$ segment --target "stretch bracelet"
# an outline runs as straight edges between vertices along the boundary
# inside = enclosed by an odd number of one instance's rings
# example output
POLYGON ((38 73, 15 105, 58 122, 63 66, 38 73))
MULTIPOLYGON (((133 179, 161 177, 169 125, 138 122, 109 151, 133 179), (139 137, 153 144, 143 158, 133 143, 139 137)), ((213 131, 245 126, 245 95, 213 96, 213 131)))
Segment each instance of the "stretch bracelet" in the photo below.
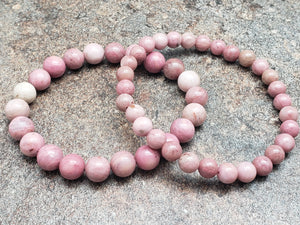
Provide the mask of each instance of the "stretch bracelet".
POLYGON ((198 171, 203 178, 211 178, 217 176, 222 183, 229 184, 239 180, 246 183, 253 181, 257 175, 262 176, 268 175, 273 170, 273 164, 279 164, 285 159, 285 154, 291 151, 295 146, 295 137, 299 134, 298 115, 297 109, 291 106, 292 102, 290 96, 286 94, 286 87, 284 83, 278 80, 278 73, 269 67, 268 61, 261 59, 257 59, 253 51, 249 50, 240 51, 238 47, 231 45, 226 46, 225 42, 221 40, 212 41, 205 35, 194 36, 190 31, 183 34, 174 31, 167 34, 159 33, 152 37, 148 36, 141 38, 138 44, 131 45, 125 50, 121 44, 115 42, 108 44, 104 50, 102 46, 94 43, 86 46, 82 52, 75 48, 67 50, 62 58, 55 56, 47 57, 43 64, 43 69, 37 69, 30 73, 28 81, 17 84, 13 90, 14 99, 9 101, 5 107, 5 113, 9 121, 9 133, 13 139, 20 140, 20 149, 24 155, 31 157, 37 157, 37 163, 43 170, 50 171, 59 169, 60 173, 65 179, 74 180, 85 174, 92 182, 102 182, 109 176, 111 169, 116 176, 123 177, 128 177, 134 172, 136 165, 143 170, 151 170, 158 166, 161 155, 168 161, 178 161, 179 166, 183 172, 190 173, 198 171), (252 73, 262 77, 262 81, 268 86, 268 94, 274 98, 273 103, 274 107, 279 110, 279 118, 282 122, 279 133, 276 137, 274 143, 265 149, 265 155, 256 157, 252 162, 241 162, 235 166, 231 163, 223 163, 219 165, 214 159, 206 158, 199 160, 198 156, 192 152, 182 153, 181 143, 186 143, 193 138, 195 131, 195 126, 199 126, 206 120, 206 112, 204 108, 208 98, 206 90, 201 87, 199 75, 193 71, 186 71, 181 60, 177 59, 170 59, 166 61, 163 55, 159 52, 153 50, 162 50, 167 47, 174 48, 181 46, 186 49, 194 48, 198 51, 205 52, 209 50, 214 55, 222 55, 227 62, 237 62, 244 67, 251 67, 252 73), (51 144, 45 144, 44 138, 34 131, 34 123, 28 118, 30 111, 29 106, 36 98, 36 93, 48 88, 51 82, 51 78, 59 78, 64 74, 67 66, 70 70, 76 70, 82 67, 85 61, 90 64, 98 64, 105 58, 111 63, 120 63, 121 67, 117 71, 116 75, 118 82, 116 89, 118 96, 116 102, 118 109, 125 112, 125 116, 132 125, 134 133, 139 136, 146 136, 147 144, 137 149, 135 155, 127 151, 116 152, 109 161, 103 157, 92 157, 86 163, 78 154, 71 154, 64 156, 62 151, 58 146, 51 144), (133 82, 135 69, 142 64, 149 73, 158 73, 162 71, 169 80, 176 80, 181 91, 186 92, 185 99, 187 103, 180 118, 176 119, 171 125, 170 133, 166 133, 159 129, 154 129, 151 120, 146 116, 143 107, 135 103, 132 97, 135 89, 133 82))

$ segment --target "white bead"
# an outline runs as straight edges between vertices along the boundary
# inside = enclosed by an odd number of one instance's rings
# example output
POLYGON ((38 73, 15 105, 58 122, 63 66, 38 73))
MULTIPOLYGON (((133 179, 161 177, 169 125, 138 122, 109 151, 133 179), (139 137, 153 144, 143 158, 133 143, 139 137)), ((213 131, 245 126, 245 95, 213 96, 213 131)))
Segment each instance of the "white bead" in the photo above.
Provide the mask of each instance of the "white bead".
POLYGON ((23 99, 25 101, 29 104, 33 102, 36 98, 36 90, 33 85, 28 82, 21 82, 16 85, 13 91, 13 94, 15 98, 23 99))
POLYGON ((8 119, 11 120, 18 116, 23 116, 28 117, 30 113, 30 109, 28 103, 26 102, 22 99, 13 99, 8 102, 5 107, 5 114, 8 119))
POLYGON ((86 61, 90 64, 97 64, 101 62, 103 60, 104 56, 104 50, 102 46, 98 44, 94 43, 86 45, 83 51, 85 58, 86 61))
POLYGON ((200 78, 198 74, 196 72, 192 71, 185 71, 181 73, 178 78, 178 85, 181 90, 185 92, 187 92, 190 88, 201 85, 200 84, 200 78))

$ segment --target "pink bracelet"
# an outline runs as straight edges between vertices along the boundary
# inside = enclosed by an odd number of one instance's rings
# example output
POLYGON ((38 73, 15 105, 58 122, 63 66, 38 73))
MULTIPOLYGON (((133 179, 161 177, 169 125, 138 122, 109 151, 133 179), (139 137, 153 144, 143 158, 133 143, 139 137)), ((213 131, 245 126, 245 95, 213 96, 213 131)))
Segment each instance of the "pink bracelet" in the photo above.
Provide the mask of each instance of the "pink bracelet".
POLYGON ((226 46, 225 42, 221 40, 211 41, 206 35, 201 35, 196 38, 191 32, 181 34, 172 31, 168 35, 160 33, 153 36, 141 38, 138 45, 131 45, 125 50, 120 43, 112 43, 106 46, 105 50, 98 44, 90 44, 85 47, 83 52, 77 49, 68 49, 62 58, 55 56, 48 57, 44 62, 43 69, 34 70, 29 76, 28 82, 23 82, 16 85, 14 89, 14 99, 8 102, 5 108, 5 114, 10 121, 9 132, 12 138, 20 141, 20 148, 24 155, 37 158, 38 165, 44 170, 51 171, 59 169, 62 176, 67 179, 73 180, 82 176, 84 172, 91 181, 98 182, 104 181, 109 175, 111 169, 117 177, 128 177, 134 172, 136 165, 143 170, 153 170, 159 163, 161 154, 168 161, 178 161, 180 169, 188 174, 199 170, 200 175, 206 178, 211 178, 216 175, 221 182, 229 184, 237 180, 247 183, 253 181, 257 175, 262 176, 268 175, 273 170, 273 164, 279 164, 284 160, 285 154, 291 151, 295 145, 295 138, 299 132, 299 127, 297 123, 298 115, 297 109, 291 106, 291 98, 286 93, 286 86, 278 78, 278 73, 270 68, 268 62, 262 59, 257 59, 253 51, 249 50, 240 51, 237 47, 232 45, 226 46), (175 48, 180 45, 186 49, 195 47, 198 51, 203 52, 210 50, 213 55, 222 55, 226 61, 231 62, 238 60, 242 67, 251 67, 253 73, 262 77, 262 81, 267 85, 269 95, 274 98, 273 104, 276 109, 280 110, 279 117, 282 122, 280 129, 280 134, 276 136, 274 143, 267 148, 264 156, 258 156, 252 162, 241 162, 236 166, 230 163, 224 163, 218 166, 214 159, 205 158, 200 161, 197 155, 191 151, 183 153, 180 144, 190 141, 194 137, 195 126, 199 126, 206 120, 206 113, 204 107, 207 101, 207 93, 200 85, 199 75, 192 71, 184 71, 184 64, 178 59, 170 59, 166 61, 162 54, 153 49, 161 50, 167 47, 175 48), (36 99, 36 90, 40 91, 48 88, 51 82, 51 78, 57 78, 63 75, 67 67, 72 70, 81 68, 85 61, 90 64, 99 64, 105 57, 111 63, 120 63, 121 65, 117 72, 118 83, 116 88, 118 95, 116 102, 118 108, 124 112, 128 121, 133 123, 133 130, 136 135, 147 137, 147 145, 142 146, 136 151, 135 156, 126 151, 121 151, 114 154, 110 161, 102 157, 94 157, 85 162, 79 155, 71 154, 64 156, 61 149, 57 145, 46 144, 43 137, 34 131, 34 123, 28 118, 30 110, 28 105, 36 99), (179 88, 186 93, 185 99, 188 105, 184 109, 181 118, 175 120, 172 124, 168 134, 159 129, 154 129, 151 120, 145 116, 145 110, 139 105, 133 103, 134 84, 132 83, 136 67, 143 63, 147 72, 156 73, 162 71, 168 79, 177 80, 179 88))

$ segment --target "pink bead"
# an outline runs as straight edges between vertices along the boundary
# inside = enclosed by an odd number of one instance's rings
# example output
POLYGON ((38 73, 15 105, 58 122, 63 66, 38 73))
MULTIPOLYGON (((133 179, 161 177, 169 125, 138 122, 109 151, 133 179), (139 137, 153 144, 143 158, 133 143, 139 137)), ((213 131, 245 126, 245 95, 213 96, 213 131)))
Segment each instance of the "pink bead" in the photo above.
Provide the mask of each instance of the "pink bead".
POLYGON ((206 105, 206 104, 208 100, 208 96, 207 92, 204 88, 197 86, 198 87, 193 87, 189 89, 186 93, 185 98, 187 104, 193 103, 197 103, 203 106, 206 105))
POLYGON ((66 69, 66 66, 64 61, 62 58, 55 56, 51 56, 47 58, 46 58, 43 64, 43 69, 47 71, 50 74, 51 78, 56 78, 61 77, 64 73, 66 69))
POLYGON ((138 117, 134 122, 132 128, 134 132, 137 136, 147 136, 147 135, 153 128, 152 122, 149 118, 145 117, 138 117))
POLYGON ((159 129, 152 129, 147 135, 147 144, 150 148, 155 149, 161 149, 164 144, 166 141, 166 137, 165 132, 159 129))
POLYGON ((28 82, 32 84, 36 89, 36 90, 40 90, 39 91, 47 89, 50 85, 51 81, 51 77, 49 73, 46 70, 42 69, 37 69, 33 71, 29 74, 28 82))
POLYGON ((212 54, 215 55, 222 55, 223 52, 226 46, 225 42, 222 40, 216 40, 212 41, 210 48, 212 54))
POLYGON ((136 162, 133 155, 129 152, 125 151, 120 151, 116 153, 115 153, 112 158, 110 162, 110 165, 113 172, 116 176, 121 177, 127 177, 131 175, 134 171, 136 166, 136 162))
POLYGON ((126 111, 126 110, 130 105, 134 103, 134 100, 132 96, 128 94, 121 94, 117 97, 116 101, 116 105, 118 109, 122 111, 126 111))
POLYGON ((220 181, 225 184, 230 184, 235 182, 238 177, 238 171, 236 167, 231 163, 224 163, 220 165, 218 170, 218 174, 217 176, 220 181))
POLYGON ((199 168, 199 164, 200 162, 198 157, 195 153, 191 152, 186 152, 182 154, 178 161, 179 166, 182 171, 186 173, 190 173, 194 172, 199 168))
POLYGON ((186 33, 182 34, 181 39, 181 44, 183 48, 188 49, 189 49, 195 46, 196 38, 194 34, 190 32, 184 32, 186 33))
POLYGON ((71 48, 66 51, 63 57, 63 59, 66 65, 69 69, 74 70, 78 69, 82 67, 84 63, 84 54, 79 49, 75 48, 71 48))
POLYGON ((84 172, 85 164, 85 163, 81 156, 80 156, 76 154, 69 154, 62 158, 62 159, 59 164, 59 170, 62 177, 69 180, 75 180, 82 176, 84 172))
POLYGON ((59 168, 59 164, 63 157, 63 153, 61 149, 57 146, 56 145, 48 144, 49 145, 45 145, 41 148, 40 149, 37 154, 37 162, 38 164, 43 170, 48 171, 53 171, 59 168))
POLYGON ((137 149, 136 153, 135 154, 135 159, 138 166, 140 168, 144 170, 151 170, 155 168, 159 165, 160 158, 160 154, 158 151, 151 149, 148 145, 144 145, 137 149))
POLYGON ((165 133, 166 137, 166 142, 170 142, 173 141, 178 143, 179 145, 180 143, 177 137, 173 134, 169 133, 165 133))
POLYGON ((196 39, 195 46, 198 51, 202 52, 206 51, 210 48, 211 44, 211 41, 209 37, 205 35, 199 35, 196 39))
POLYGON ((25 155, 31 157, 35 157, 40 148, 44 146, 45 142, 44 143, 44 138, 39 134, 35 132, 32 132, 25 134, 20 141, 20 144, 19 144, 21 152, 25 155))
POLYGON ((175 161, 180 158, 182 153, 182 149, 181 145, 180 145, 178 140, 176 141, 169 141, 164 144, 161 151, 162 156, 168 161, 175 161))
POLYGON ((291 106, 287 106, 283 108, 282 108, 279 113, 279 117, 282 122, 286 121, 287 120, 293 120, 297 121, 299 116, 298 112, 296 108, 291 106))
POLYGON ((276 81, 272 82, 269 86, 267 91, 271 97, 275 97, 276 95, 281 94, 286 92, 286 87, 284 83, 280 81, 276 81))
POLYGON ((253 63, 251 68, 253 73, 259 76, 263 74, 263 72, 267 70, 268 68, 269 70, 269 63, 264 59, 256 59, 253 63))
POLYGON ((187 92, 190 88, 201 85, 200 84, 200 78, 198 74, 196 72, 192 71, 183 71, 185 72, 181 73, 177 80, 178 86, 183 92, 187 92))
POLYGON ((146 58, 144 62, 144 66, 147 71, 151 73, 159 73, 162 69, 165 64, 165 59, 163 55, 159 52, 151 52, 146 58))
POLYGON ((125 55, 130 56, 131 50, 135 47, 139 47, 143 49, 142 47, 137 44, 133 44, 131 45, 126 48, 125 55))
POLYGON ((197 103, 191 103, 187 105, 186 105, 182 113, 182 118, 185 118, 191 121, 195 127, 202 125, 206 119, 206 113, 205 108, 201 105, 197 103))
POLYGON ((262 176, 266 176, 271 173, 271 172, 273 168, 273 164, 271 160, 268 157, 264 156, 258 156, 252 162, 255 167, 257 171, 257 175, 262 176))
POLYGON ((265 156, 269 158, 272 162, 274 164, 279 164, 283 161, 285 157, 285 153, 283 149, 278 145, 271 145, 268 147, 267 148, 265 152, 265 156))
POLYGON ((101 63, 104 57, 104 48, 100 45, 96 43, 92 43, 87 45, 86 45, 83 51, 84 56, 86 61, 90 64, 91 64, 95 65, 101 63))
POLYGON ((120 65, 123 66, 128 66, 133 70, 135 70, 136 69, 138 64, 136 58, 134 56, 126 55, 121 59, 120 65))
POLYGON ((11 120, 19 116, 21 116, 28 117, 30 113, 30 109, 28 103, 22 99, 11 99, 6 105, 4 110, 5 112, 5 114, 8 120, 11 120))
POLYGON ((119 63, 121 60, 125 55, 125 50, 123 46, 119 43, 115 42, 111 42, 113 43, 108 44, 105 49, 105 53, 104 53, 107 60, 111 63, 119 63))
POLYGON ((137 104, 133 104, 129 105, 127 109, 126 108, 126 112, 125 115, 128 121, 132 123, 139 117, 142 117, 146 115, 145 111, 143 107, 137 104))
POLYGON ((234 62, 238 59, 240 52, 239 48, 233 45, 228 45, 230 46, 226 46, 223 52, 223 56, 226 61, 229 62, 234 62))
POLYGON ((131 82, 133 81, 127 80, 122 80, 119 82, 118 83, 116 87, 116 90, 118 94, 118 95, 125 94, 133 95, 134 91, 135 91, 135 87, 133 83, 131 82))
POLYGON ((166 77, 171 80, 177 80, 179 76, 184 70, 185 69, 184 65, 182 61, 176 58, 171 58, 166 61, 164 66, 163 68, 163 72, 165 76, 166 77))
POLYGON ((155 47, 155 41, 152 37, 148 36, 146 36, 142 38, 139 41, 139 45, 145 49, 146 53, 149 53, 153 51, 155 47))
POLYGON ((19 116, 17 117, 16 117, 10 122, 9 127, 9 133, 13 139, 18 140, 19 140, 26 134, 30 132, 33 132, 35 128, 33 122, 28 118, 23 116, 19 116))
POLYGON ((238 178, 241 182, 248 183, 252 182, 255 178, 257 173, 256 168, 251 162, 242 162, 237 165, 238 174, 238 178))
POLYGON ((168 45, 170 48, 174 48, 178 47, 181 43, 181 36, 178 32, 172 31, 167 34, 168 41, 168 45))
POLYGON ((161 50, 165 48, 168 44, 168 38, 166 34, 162 33, 158 33, 154 35, 153 38, 155 42, 155 48, 159 50, 161 50))
POLYGON ((244 67, 248 67, 252 66, 252 65, 256 58, 255 53, 251 50, 244 50, 240 52, 238 60, 239 60, 240 65, 244 67))
POLYGON ((138 45, 135 46, 134 45, 130 51, 129 50, 129 55, 135 57, 137 61, 138 65, 142 64, 143 62, 146 58, 147 54, 146 55, 146 50, 142 47, 138 45))
POLYGON ((286 153, 290 152, 295 146, 295 140, 290 134, 284 133, 280 133, 282 134, 277 135, 274 142, 275 145, 279 145, 284 151, 286 153))
POLYGON ((290 106, 292 103, 291 97, 287 94, 284 93, 276 95, 273 101, 273 105, 276 109, 280 110, 284 107, 286 106, 290 106))
POLYGON ((128 66, 121 66, 117 71, 116 76, 118 81, 124 80, 124 79, 132 81, 134 78, 134 71, 128 66))
POLYGON ((200 161, 198 170, 201 176, 205 178, 211 178, 218 174, 218 166, 217 162, 213 159, 209 158, 205 158, 200 161))
POLYGON ((178 139, 181 143, 185 143, 189 141, 193 138, 195 132, 195 128, 193 124, 190 120, 183 118, 177 118, 172 124, 170 129, 170 133, 174 134, 178 139))
POLYGON ((268 85, 274 81, 277 81, 279 79, 279 75, 278 74, 275 70, 271 69, 268 69, 264 71, 262 75, 262 79, 263 83, 266 83, 264 84, 268 85))
POLYGON ((297 122, 293 120, 287 120, 283 122, 280 127, 280 132, 283 133, 287 133, 294 137, 296 137, 299 133, 299 126, 297 122))
POLYGON ((85 166, 85 172, 88 179, 94 182, 102 182, 107 179, 110 173, 110 164, 108 160, 106 158, 102 157, 94 157, 89 159, 85 166))

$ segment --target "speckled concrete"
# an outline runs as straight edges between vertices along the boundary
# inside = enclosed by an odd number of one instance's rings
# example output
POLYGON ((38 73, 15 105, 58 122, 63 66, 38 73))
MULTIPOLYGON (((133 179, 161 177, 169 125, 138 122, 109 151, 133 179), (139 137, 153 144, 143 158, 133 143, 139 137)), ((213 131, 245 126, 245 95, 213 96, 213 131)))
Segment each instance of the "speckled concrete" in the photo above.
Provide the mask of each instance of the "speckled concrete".
MULTIPOLYGON (((46 173, 38 167, 35 160, 22 156, 18 148, 18 143, 13 141, 7 133, 8 122, 2 112, 0 118, 0 141, 1 145, 0 164, 0 224, 298 224, 300 220, 300 159, 299 138, 295 139, 297 146, 288 156, 286 160, 266 178, 258 178, 250 184, 235 183, 231 185, 223 185, 215 179, 207 180, 200 178, 199 174, 183 174, 175 163, 162 162, 158 168, 150 172, 137 171, 129 178, 122 179, 112 176, 103 184, 94 184, 84 178, 71 182, 65 180, 56 172, 46 173)), ((11 91, 16 83, 26 80, 30 71, 41 66, 44 58, 52 54, 61 56, 67 48, 76 47, 82 49, 86 43, 97 42, 104 45, 115 40, 126 46, 135 42, 142 36, 174 30, 181 32, 190 31, 196 34, 205 33, 214 39, 220 38, 243 49, 253 49, 259 57, 266 58, 274 69, 279 71, 280 77, 286 84, 295 106, 300 107, 300 44, 300 5, 298 0, 194 1, 126 1, 34 0, 27 1, 1 0, 0 5, 0 59, 1 109, 12 96, 11 91)), ((236 64, 229 64, 209 54, 200 54, 193 50, 186 51, 180 49, 164 51, 166 58, 175 57, 182 59, 188 69, 196 70, 201 76, 201 85, 209 91, 209 102, 206 107, 209 119, 197 131, 194 140, 184 146, 184 151, 196 151, 200 157, 214 157, 219 163, 228 161, 236 163, 240 161, 249 160, 263 153, 265 148, 272 143, 279 129, 278 112, 272 107, 271 100, 266 93, 266 88, 258 78, 236 64)), ((61 146, 65 153, 79 153, 86 161, 90 156, 101 155, 110 158, 113 153, 122 149, 134 152, 145 140, 134 136, 126 119, 115 107, 114 101, 117 95, 114 89, 116 84, 115 73, 118 67, 104 62, 95 68, 86 66, 79 71, 67 73, 63 78, 54 81, 48 90, 40 94, 31 107, 31 117, 36 125, 36 130, 42 134, 48 142, 61 146)), ((136 91, 134 96, 137 102, 145 107, 155 126, 168 131, 171 121, 178 117, 184 106, 184 95, 179 91, 175 82, 168 81, 161 75, 149 75, 140 67, 135 75, 136 91)))

